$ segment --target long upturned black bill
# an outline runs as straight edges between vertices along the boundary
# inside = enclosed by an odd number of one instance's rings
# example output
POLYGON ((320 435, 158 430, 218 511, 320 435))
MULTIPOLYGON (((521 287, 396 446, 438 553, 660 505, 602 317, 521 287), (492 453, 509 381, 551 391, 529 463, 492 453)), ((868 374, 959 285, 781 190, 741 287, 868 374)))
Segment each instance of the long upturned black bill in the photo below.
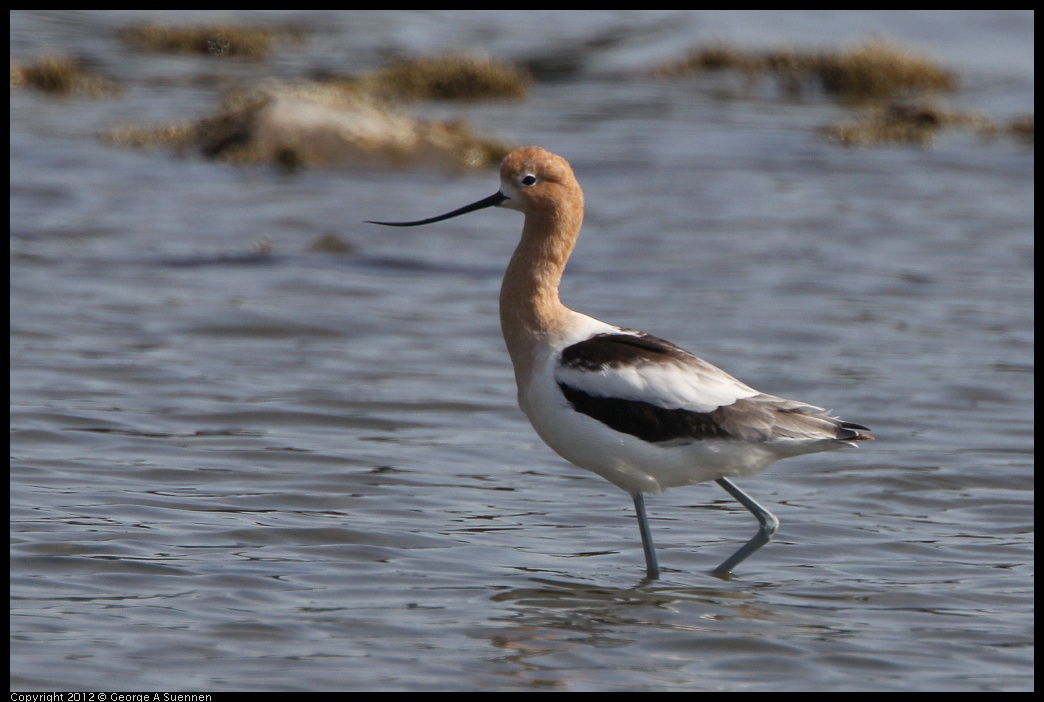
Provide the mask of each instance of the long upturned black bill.
POLYGON ((394 222, 366 220, 366 222, 385 226, 402 227, 408 227, 424 225, 445 220, 478 210, 496 206, 508 198, 498 191, 493 195, 445 214, 421 220, 404 222, 394 222))

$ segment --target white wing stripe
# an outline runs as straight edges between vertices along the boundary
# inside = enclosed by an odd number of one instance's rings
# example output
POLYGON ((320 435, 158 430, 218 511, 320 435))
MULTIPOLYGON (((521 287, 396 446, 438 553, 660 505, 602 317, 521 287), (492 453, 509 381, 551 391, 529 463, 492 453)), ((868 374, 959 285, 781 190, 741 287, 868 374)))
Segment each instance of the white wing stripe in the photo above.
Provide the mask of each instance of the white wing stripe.
POLYGON ((740 399, 755 396, 758 392, 723 373, 719 375, 708 373, 673 362, 665 364, 603 368, 596 371, 561 365, 555 370, 555 380, 597 397, 609 397, 644 402, 667 409, 682 409, 705 413, 731 404, 740 399))

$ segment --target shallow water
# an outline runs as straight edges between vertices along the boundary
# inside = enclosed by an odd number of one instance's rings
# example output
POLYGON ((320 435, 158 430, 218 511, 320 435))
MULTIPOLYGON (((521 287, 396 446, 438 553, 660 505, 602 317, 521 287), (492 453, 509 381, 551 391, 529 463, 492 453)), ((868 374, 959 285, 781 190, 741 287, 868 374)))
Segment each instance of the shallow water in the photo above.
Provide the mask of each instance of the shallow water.
POLYGON ((293 21, 312 30, 309 43, 261 64, 226 69, 299 78, 318 66, 347 71, 380 66, 387 56, 480 46, 503 58, 529 59, 606 32, 625 41, 579 53, 582 68, 559 82, 539 82, 527 101, 429 106, 432 115, 459 114, 498 139, 543 145, 571 160, 587 195, 587 223, 561 292, 566 303, 593 316, 669 338, 766 392, 803 399, 873 428, 878 440, 857 450, 791 459, 739 484, 779 516, 781 532, 726 582, 708 572, 754 532, 754 520, 714 484, 681 489, 647 499, 664 577, 648 584, 630 498, 599 478, 570 467, 540 443, 515 405, 513 378, 497 327, 496 290, 522 221, 516 212, 490 211, 419 230, 388 231, 360 221, 430 216, 488 195, 497 188, 495 173, 305 171, 294 175, 104 146, 93 135, 125 120, 173 121, 206 115, 221 92, 192 77, 216 69, 201 59, 133 56, 110 33, 141 13, 11 13, 12 60, 61 49, 89 57, 133 86, 115 100, 11 94, 11 689, 264 690, 1029 690, 1033 688, 1033 149, 1010 140, 949 131, 932 147, 839 148, 817 130, 845 112, 820 96, 794 102, 738 90, 729 80, 637 80, 631 71, 722 35, 756 45, 843 41, 877 31, 921 46, 963 75, 964 87, 951 102, 1002 117, 1033 111, 1033 15, 1025 13, 565 13, 352 13, 216 15, 293 21), (306 253, 308 244, 329 231, 351 242, 345 255, 306 253), (271 255, 250 255, 261 239, 271 241, 271 255))

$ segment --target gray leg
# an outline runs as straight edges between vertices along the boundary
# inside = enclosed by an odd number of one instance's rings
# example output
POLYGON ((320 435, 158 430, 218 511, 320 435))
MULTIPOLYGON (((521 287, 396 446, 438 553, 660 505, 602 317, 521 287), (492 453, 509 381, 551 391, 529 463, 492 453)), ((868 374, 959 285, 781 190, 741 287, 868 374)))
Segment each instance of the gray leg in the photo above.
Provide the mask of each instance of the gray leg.
POLYGON ((647 577, 650 579, 658 579, 660 572, 646 514, 643 495, 639 493, 632 494, 638 520, 647 567, 647 577))
POLYGON ((777 530, 779 525, 778 519, 766 509, 725 478, 715 481, 720 485, 753 514, 758 520, 760 524, 759 531, 742 547, 712 572, 717 575, 730 574, 735 567, 768 542, 777 530))

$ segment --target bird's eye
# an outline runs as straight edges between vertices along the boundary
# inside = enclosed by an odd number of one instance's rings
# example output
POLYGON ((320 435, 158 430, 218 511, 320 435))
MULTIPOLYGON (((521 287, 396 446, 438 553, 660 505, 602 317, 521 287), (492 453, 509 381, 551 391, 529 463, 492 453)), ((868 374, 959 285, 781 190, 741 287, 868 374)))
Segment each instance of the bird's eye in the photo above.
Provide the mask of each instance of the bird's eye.
POLYGON ((519 182, 525 186, 529 186, 533 185, 537 182, 537 178, 533 174, 529 174, 522 176, 519 182))

